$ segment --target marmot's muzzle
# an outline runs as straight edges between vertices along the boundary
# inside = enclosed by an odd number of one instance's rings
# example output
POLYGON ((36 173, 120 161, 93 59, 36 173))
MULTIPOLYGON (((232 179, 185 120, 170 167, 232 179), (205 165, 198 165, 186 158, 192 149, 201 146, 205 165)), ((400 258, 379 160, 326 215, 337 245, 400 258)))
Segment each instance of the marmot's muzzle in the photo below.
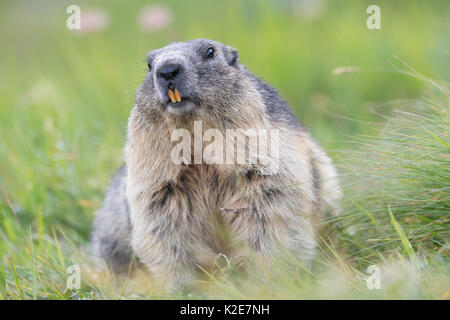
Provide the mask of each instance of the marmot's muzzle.
POLYGON ((169 97, 172 103, 176 103, 181 101, 181 96, 178 90, 175 86, 180 77, 183 72, 183 68, 181 63, 177 63, 171 62, 169 63, 165 62, 162 66, 157 69, 157 75, 163 86, 163 87, 167 85, 169 97))

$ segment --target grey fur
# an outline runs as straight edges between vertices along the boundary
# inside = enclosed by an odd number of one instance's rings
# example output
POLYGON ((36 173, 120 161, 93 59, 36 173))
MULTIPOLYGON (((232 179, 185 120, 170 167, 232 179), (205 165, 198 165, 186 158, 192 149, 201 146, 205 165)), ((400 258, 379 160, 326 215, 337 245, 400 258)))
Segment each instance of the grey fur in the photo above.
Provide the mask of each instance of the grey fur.
POLYGON ((130 240, 131 228, 128 204, 126 198, 125 186, 126 166, 124 165, 119 168, 114 176, 106 193, 106 196, 102 206, 96 213, 96 217, 93 227, 91 241, 94 256, 98 259, 97 263, 102 267, 108 265, 115 272, 126 272, 130 265, 133 254, 130 244, 130 240))
POLYGON ((97 214, 92 233, 93 254, 119 272, 127 268, 134 253, 162 285, 168 288, 188 286, 194 278, 197 265, 207 269, 216 254, 220 253, 240 255, 247 246, 269 263, 286 247, 300 260, 306 262, 311 260, 316 246, 314 224, 324 217, 324 213, 338 214, 340 193, 335 170, 330 159, 300 123, 296 120, 287 104, 274 89, 252 74, 238 59, 237 51, 231 47, 209 39, 198 39, 183 43, 176 43, 150 52, 146 57, 151 68, 137 92, 136 104, 130 115, 125 153, 126 167, 121 167, 112 181, 103 205, 97 214), (280 171, 272 175, 261 175, 262 167, 255 165, 235 165, 230 168, 204 164, 176 165, 170 162, 170 154, 173 144, 170 140, 171 131, 177 127, 192 131, 193 120, 202 120, 204 128, 230 129, 237 128, 276 128, 280 130, 280 171), (174 81, 182 96, 182 101, 176 104, 170 102, 165 81, 158 74, 167 63, 180 65, 179 73, 174 81), (216 228, 217 224, 226 229, 234 241, 228 242, 220 238, 216 228), (204 53, 209 46, 215 49, 214 58, 205 58, 204 53))

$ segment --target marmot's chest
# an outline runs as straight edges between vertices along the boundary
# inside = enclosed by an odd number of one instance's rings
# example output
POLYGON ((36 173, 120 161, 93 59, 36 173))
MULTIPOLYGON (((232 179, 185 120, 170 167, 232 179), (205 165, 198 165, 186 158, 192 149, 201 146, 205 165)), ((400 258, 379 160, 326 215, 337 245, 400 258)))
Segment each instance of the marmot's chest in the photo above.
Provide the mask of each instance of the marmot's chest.
POLYGON ((222 171, 211 165, 202 164, 200 165, 183 165, 178 175, 172 180, 163 182, 152 197, 152 201, 157 202, 166 201, 179 202, 182 198, 189 202, 188 207, 189 211, 206 211, 219 213, 224 208, 228 208, 231 203, 241 198, 241 194, 247 189, 242 187, 247 184, 247 178, 232 171, 222 171))

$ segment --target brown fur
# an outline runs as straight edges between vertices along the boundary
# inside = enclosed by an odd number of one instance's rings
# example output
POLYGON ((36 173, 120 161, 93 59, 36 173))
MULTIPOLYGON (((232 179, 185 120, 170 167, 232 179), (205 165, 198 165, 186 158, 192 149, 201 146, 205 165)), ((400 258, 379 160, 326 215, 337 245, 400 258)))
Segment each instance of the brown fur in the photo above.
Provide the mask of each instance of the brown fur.
MULTIPOLYGON (((269 264, 284 250, 288 250, 301 261, 308 263, 313 257, 316 244, 314 225, 324 217, 326 213, 338 214, 340 192, 334 167, 326 154, 301 125, 288 125, 283 113, 272 115, 267 106, 267 94, 260 90, 259 84, 241 64, 232 67, 224 66, 224 76, 239 77, 238 84, 230 88, 235 96, 222 96, 220 90, 209 92, 202 101, 215 98, 220 108, 212 109, 201 107, 184 116, 166 114, 165 108, 156 108, 148 94, 152 84, 146 81, 138 91, 136 106, 131 113, 128 125, 128 136, 125 150, 126 172, 124 176, 130 221, 129 247, 157 280, 167 288, 178 288, 191 284, 199 267, 210 269, 217 254, 224 253, 230 257, 252 251, 269 264), (227 129, 268 129, 275 128, 280 130, 280 157, 279 171, 271 175, 260 175, 258 166, 201 164, 174 164, 169 158, 175 143, 170 140, 171 134, 175 128, 185 128, 192 133, 194 120, 202 120, 203 129, 216 128, 223 132, 227 129), (225 239, 220 236, 219 228, 227 233, 225 239)), ((223 52, 225 58, 230 47, 224 47, 223 52)), ((109 214, 103 208, 100 214, 109 214)))

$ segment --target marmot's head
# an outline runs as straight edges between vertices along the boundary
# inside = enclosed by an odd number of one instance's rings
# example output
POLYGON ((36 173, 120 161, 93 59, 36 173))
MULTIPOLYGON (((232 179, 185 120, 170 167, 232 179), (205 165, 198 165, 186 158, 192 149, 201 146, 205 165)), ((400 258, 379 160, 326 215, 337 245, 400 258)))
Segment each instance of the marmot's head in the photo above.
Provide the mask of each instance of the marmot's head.
POLYGON ((158 113, 163 117, 182 118, 197 118, 204 119, 208 118, 213 121, 224 120, 233 123, 235 118, 246 118, 246 112, 255 116, 255 112, 250 105, 260 104, 256 90, 248 77, 246 68, 239 63, 237 51, 231 47, 212 40, 204 39, 198 39, 185 42, 176 42, 162 48, 151 51, 147 54, 148 72, 144 82, 138 90, 137 103, 140 107, 149 108, 158 113), (247 110, 241 110, 245 106, 247 110))

